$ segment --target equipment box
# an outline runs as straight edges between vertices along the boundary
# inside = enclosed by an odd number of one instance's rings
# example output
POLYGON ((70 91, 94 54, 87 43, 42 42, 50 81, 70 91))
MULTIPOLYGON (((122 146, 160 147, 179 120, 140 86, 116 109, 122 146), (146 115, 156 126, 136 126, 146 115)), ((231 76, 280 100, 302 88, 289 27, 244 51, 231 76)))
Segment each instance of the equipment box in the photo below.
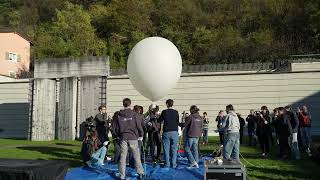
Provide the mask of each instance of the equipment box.
POLYGON ((204 164, 205 168, 205 172, 204 177, 205 180, 246 180, 246 171, 244 165, 238 162, 224 160, 222 165, 215 164, 213 160, 206 160, 204 164))

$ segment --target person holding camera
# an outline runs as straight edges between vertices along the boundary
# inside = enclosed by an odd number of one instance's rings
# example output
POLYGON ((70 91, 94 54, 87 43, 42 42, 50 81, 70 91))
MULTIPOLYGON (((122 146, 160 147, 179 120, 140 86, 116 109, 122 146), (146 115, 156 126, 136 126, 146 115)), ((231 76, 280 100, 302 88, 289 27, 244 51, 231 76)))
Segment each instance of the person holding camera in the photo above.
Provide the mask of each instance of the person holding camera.
POLYGON ((95 117, 96 128, 98 133, 98 137, 100 141, 100 142, 109 141, 108 133, 110 128, 109 125, 109 119, 107 115, 106 110, 107 110, 105 105, 101 105, 103 106, 99 106, 99 112, 95 117))
POLYGON ((269 142, 271 127, 271 125, 269 113, 267 106, 262 106, 261 108, 261 112, 257 112, 256 114, 257 114, 256 116, 258 120, 257 121, 257 133, 258 139, 262 153, 263 158, 264 157, 269 154, 270 143, 269 142))
POLYGON ((139 176, 138 179, 142 179, 144 175, 144 170, 141 163, 140 154, 138 146, 138 141, 142 141, 143 137, 143 129, 142 125, 137 116, 137 113, 130 109, 131 104, 131 100, 128 98, 124 98, 123 103, 124 109, 119 111, 118 115, 115 119, 114 128, 115 133, 120 140, 120 160, 119 165, 120 179, 125 179, 126 161, 127 156, 128 152, 128 148, 132 152, 135 163, 135 167, 139 176))
POLYGON ((185 147, 186 152, 188 156, 189 161, 191 162, 191 166, 189 167, 194 167, 199 168, 198 162, 199 158, 198 153, 198 143, 199 139, 201 136, 202 132, 203 120, 199 113, 199 110, 197 106, 196 105, 192 105, 190 108, 190 115, 186 120, 185 125, 187 137, 187 143, 185 147))
POLYGON ((223 146, 224 142, 224 129, 222 128, 222 124, 223 125, 225 121, 223 120, 225 120, 224 111, 222 110, 220 110, 217 116, 215 121, 217 122, 217 129, 219 133, 219 138, 221 147, 223 146))
POLYGON ((286 112, 285 108, 281 107, 278 108, 279 113, 278 117, 279 129, 279 139, 280 153, 281 159, 286 159, 289 157, 290 153, 289 138, 292 133, 292 128, 289 115, 286 112))
POLYGON ((256 144, 256 117, 254 113, 254 111, 255 110, 251 109, 249 114, 246 119, 248 130, 249 146, 255 146, 256 144))

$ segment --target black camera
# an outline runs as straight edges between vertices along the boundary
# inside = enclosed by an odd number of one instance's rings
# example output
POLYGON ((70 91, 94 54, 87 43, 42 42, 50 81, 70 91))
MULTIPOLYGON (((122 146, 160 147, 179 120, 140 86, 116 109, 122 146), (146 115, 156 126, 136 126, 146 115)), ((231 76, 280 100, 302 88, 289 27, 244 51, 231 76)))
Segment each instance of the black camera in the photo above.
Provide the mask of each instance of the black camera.
POLYGON ((95 121, 94 123, 94 119, 92 116, 86 119, 86 125, 85 126, 88 131, 94 131, 96 128, 95 121))

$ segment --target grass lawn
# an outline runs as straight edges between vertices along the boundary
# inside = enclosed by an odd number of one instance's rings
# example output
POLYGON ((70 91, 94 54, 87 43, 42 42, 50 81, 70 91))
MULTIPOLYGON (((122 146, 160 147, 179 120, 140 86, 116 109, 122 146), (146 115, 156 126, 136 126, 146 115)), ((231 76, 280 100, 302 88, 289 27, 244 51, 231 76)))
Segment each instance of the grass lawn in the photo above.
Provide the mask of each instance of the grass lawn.
MULTIPOLYGON (((249 179, 268 179, 266 180, 293 179, 299 180, 306 179, 320 180, 320 165, 313 162, 307 156, 303 155, 301 160, 293 161, 289 160, 285 161, 279 160, 276 156, 277 152, 277 148, 272 148, 272 155, 267 158, 261 158, 258 148, 244 146, 240 146, 241 153, 249 163, 248 163, 242 159, 241 160, 246 166, 249 179)), ((0 139, 0 158, 36 159, 55 160, 66 160, 70 162, 71 167, 81 166, 81 162, 79 154, 81 145, 81 141, 43 141, 39 142, 22 140, 0 139)), ((201 145, 200 148, 202 154, 207 154, 218 148, 218 137, 210 137, 210 144, 205 146, 201 145)), ((113 145, 109 152, 113 153, 113 145)))

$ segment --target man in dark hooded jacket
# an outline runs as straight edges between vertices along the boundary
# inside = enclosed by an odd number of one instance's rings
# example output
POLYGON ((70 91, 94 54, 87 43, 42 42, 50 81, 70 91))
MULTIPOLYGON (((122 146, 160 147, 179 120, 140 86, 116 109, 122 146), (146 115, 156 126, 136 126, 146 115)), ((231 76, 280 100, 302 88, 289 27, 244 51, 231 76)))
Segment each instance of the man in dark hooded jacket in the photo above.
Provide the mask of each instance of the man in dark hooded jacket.
POLYGON ((128 151, 129 148, 132 153, 133 153, 134 160, 135 162, 136 170, 139 176, 139 178, 143 178, 144 172, 144 170, 141 163, 140 154, 138 146, 138 140, 142 140, 143 134, 143 128, 141 122, 138 120, 137 113, 130 109, 131 104, 131 100, 127 98, 126 97, 123 101, 123 103, 124 109, 120 111, 117 118, 116 117, 116 122, 114 124, 114 128, 115 132, 120 139, 120 144, 121 152, 119 165, 120 179, 125 179, 126 160, 128 151))
POLYGON ((191 114, 187 119, 185 124, 186 132, 188 138, 187 139, 186 151, 189 159, 191 163, 191 166, 189 167, 194 167, 199 168, 198 163, 199 158, 198 155, 198 143, 200 136, 201 138, 202 132, 203 120, 199 113, 199 110, 197 106, 193 105, 190 108, 190 112, 191 114))

